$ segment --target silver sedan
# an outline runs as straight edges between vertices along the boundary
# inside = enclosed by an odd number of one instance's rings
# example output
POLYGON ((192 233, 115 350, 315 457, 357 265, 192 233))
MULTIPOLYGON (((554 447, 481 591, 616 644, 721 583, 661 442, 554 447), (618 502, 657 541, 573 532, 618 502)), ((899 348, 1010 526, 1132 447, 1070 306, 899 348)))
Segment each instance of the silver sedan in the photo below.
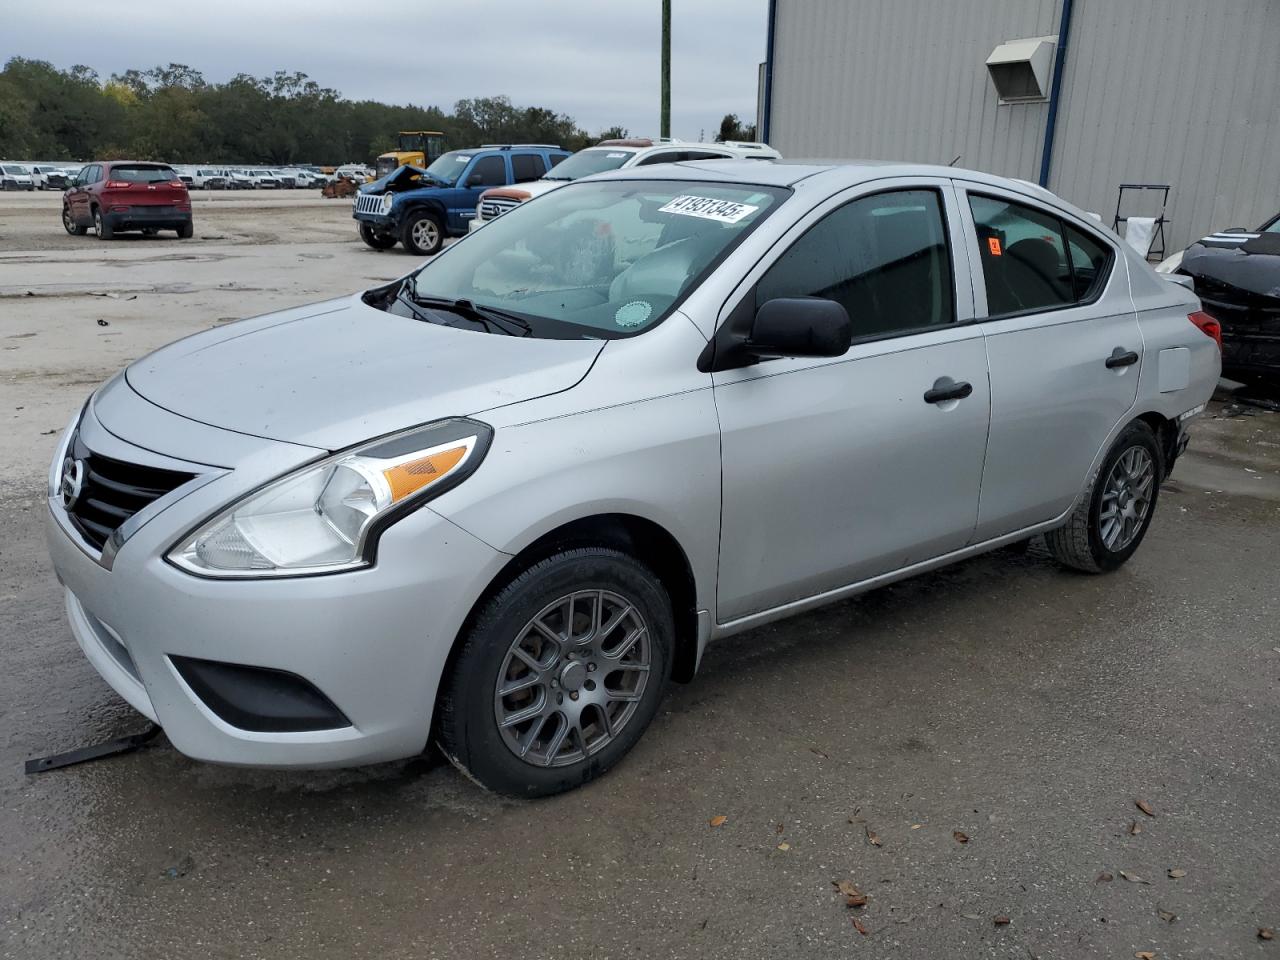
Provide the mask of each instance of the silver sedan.
POLYGON ((48 476, 49 543, 75 638, 104 678, 187 755, 221 763, 286 766, 349 765, 411 756, 437 741, 452 761, 489 788, 525 797, 555 793, 593 779, 621 759, 650 724, 669 680, 692 680, 707 642, 1038 534, 1065 566, 1101 574, 1130 559, 1151 523, 1160 491, 1220 373, 1219 330, 1187 289, 1158 276, 1109 231, 1047 192, 1027 184, 944 167, 718 162, 643 167, 575 182, 517 208, 395 282, 348 297, 247 320, 185 339, 138 361, 96 391, 66 430, 48 476))

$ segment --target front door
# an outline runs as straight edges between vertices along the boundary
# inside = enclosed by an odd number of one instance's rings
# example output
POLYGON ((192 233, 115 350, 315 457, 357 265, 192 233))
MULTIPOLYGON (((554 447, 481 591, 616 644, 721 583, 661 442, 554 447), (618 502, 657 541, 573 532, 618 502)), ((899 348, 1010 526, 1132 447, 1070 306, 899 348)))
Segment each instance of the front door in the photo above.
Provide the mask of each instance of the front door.
POLYGON ((480 194, 488 188, 509 185, 509 179, 506 160, 501 154, 492 154, 474 159, 458 182, 456 190, 450 191, 450 200, 447 211, 449 233, 466 233, 470 221, 474 218, 480 194))
POLYGON ((968 222, 965 233, 974 259, 982 265, 975 283, 989 358, 992 396, 991 425, 976 540, 985 540, 1058 518, 1084 489, 1094 460, 1135 402, 1143 345, 1124 266, 1115 244, 1082 223, 1071 222, 1028 198, 970 183, 961 209, 968 222))
POLYGON ((846 355, 831 359, 777 359, 713 375, 722 433, 723 505, 717 619, 723 623, 851 584, 962 548, 969 540, 976 521, 988 422, 987 364, 982 331, 971 323, 972 306, 966 253, 950 240, 958 220, 955 193, 947 182, 911 179, 833 198, 794 227, 784 252, 748 277, 750 309, 778 297, 815 296, 841 301, 852 319, 855 341, 846 355))

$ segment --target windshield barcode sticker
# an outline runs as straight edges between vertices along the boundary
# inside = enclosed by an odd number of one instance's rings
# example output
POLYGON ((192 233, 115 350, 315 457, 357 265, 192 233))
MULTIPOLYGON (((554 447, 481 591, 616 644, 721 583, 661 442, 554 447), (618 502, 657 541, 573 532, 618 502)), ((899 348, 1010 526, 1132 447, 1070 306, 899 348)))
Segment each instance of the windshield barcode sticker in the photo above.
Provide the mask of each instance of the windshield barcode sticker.
POLYGON ((686 195, 677 197, 662 207, 659 212, 702 218, 727 223, 736 223, 760 208, 758 206, 711 198, 686 195))

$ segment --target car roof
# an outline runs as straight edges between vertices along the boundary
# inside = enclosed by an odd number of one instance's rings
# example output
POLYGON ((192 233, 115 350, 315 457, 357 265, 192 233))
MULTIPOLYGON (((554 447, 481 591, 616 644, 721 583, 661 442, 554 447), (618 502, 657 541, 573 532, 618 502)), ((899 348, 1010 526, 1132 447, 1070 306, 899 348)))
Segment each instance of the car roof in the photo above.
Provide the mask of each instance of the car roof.
POLYGON ((1062 204, 1061 200, 1043 188, 1026 181, 1017 181, 974 170, 940 165, 874 160, 771 160, 746 158, 742 159, 706 160, 626 168, 595 175, 590 179, 678 179, 749 183, 770 186, 792 187, 802 181, 812 178, 833 190, 869 181, 900 177, 956 178, 1015 190, 1062 204))

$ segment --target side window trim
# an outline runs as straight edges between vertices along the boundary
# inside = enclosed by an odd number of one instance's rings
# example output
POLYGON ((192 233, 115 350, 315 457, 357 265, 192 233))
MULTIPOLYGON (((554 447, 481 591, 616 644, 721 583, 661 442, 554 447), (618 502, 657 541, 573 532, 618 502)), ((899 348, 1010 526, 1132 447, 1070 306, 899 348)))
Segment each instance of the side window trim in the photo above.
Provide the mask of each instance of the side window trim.
MULTIPOLYGON (((970 262, 975 322, 987 322, 1063 312, 1092 305, 1102 298, 1113 282, 1120 253, 1111 239, 1103 236, 1092 226, 1069 213, 1045 205, 1034 197, 1023 195, 997 186, 957 179, 952 181, 957 195, 957 204, 964 245, 970 262), (1019 204, 1056 219, 1062 227, 1069 226, 1078 230, 1108 250, 1109 257, 1105 266, 1106 279, 1088 298, 1061 305, 992 315, 988 311, 985 280, 976 224, 969 201, 970 195, 1019 204)), ((1074 275, 1066 231, 1061 229, 1062 237, 1069 267, 1074 275)))
MULTIPOLYGON (((978 321, 970 254, 963 247, 963 211, 958 190, 950 179, 930 177, 892 177, 860 183, 821 200, 794 221, 745 272, 721 304, 712 336, 742 315, 749 301, 753 309, 757 285, 770 268, 815 226, 832 213, 854 201, 886 193, 916 190, 931 190, 939 193, 950 258, 953 319, 951 323, 895 331, 853 338, 852 345, 898 340, 912 336, 933 335, 970 326, 978 321), (964 275, 970 278, 969 284, 962 283, 964 275)), ((847 358, 834 358, 833 363, 847 358)))

